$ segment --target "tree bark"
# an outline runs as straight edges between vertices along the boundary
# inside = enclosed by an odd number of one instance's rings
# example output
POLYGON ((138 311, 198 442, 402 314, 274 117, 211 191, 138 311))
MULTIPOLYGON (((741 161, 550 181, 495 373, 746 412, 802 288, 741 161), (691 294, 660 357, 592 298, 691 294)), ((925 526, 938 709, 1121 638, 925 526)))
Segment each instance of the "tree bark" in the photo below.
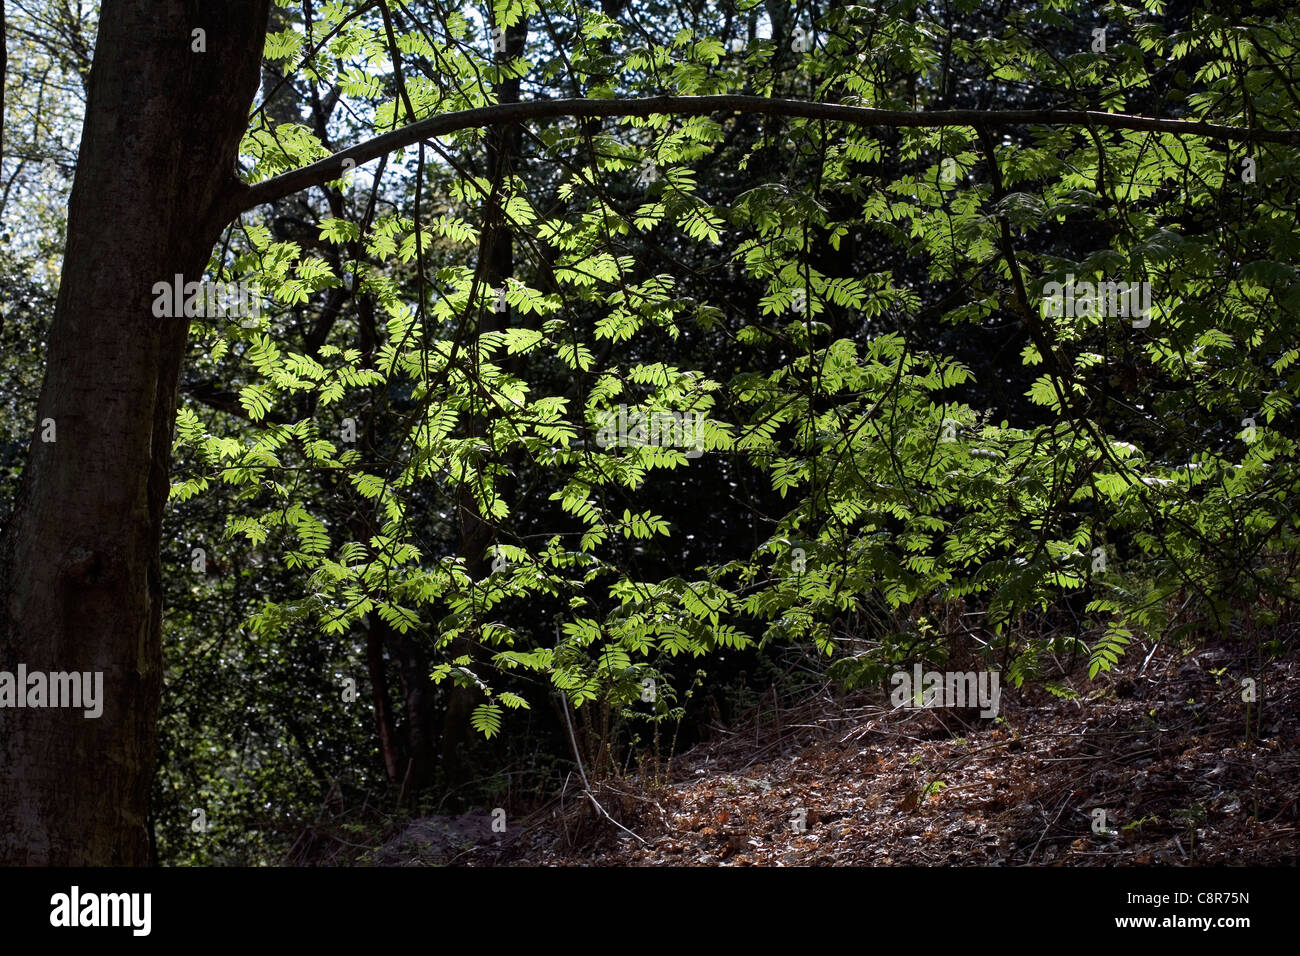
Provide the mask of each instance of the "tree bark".
POLYGON ((103 672, 103 716, 86 719, 81 709, 0 708, 0 865, 145 865, 149 859, 147 819, 161 681, 161 574, 159 544, 181 364, 185 353, 188 321, 153 316, 154 282, 201 279, 235 189, 235 158, 256 88, 270 0, 104 0, 75 179, 69 206, 67 245, 29 460, 9 524, 0 537, 0 670, 103 672))

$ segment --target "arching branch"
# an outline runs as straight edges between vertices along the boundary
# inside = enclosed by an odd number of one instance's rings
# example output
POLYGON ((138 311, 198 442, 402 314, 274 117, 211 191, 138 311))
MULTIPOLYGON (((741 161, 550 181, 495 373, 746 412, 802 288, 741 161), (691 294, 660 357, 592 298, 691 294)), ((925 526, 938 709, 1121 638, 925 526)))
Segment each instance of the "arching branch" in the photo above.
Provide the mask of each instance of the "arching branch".
POLYGON ((1255 129, 1192 121, 1093 111, 1063 110, 973 110, 903 111, 742 95, 715 95, 707 96, 666 96, 632 99, 560 99, 501 104, 441 114, 376 137, 307 166, 234 191, 225 211, 231 219, 248 209, 342 177, 346 170, 420 141, 468 129, 564 117, 581 118, 618 116, 707 115, 717 112, 745 113, 825 120, 872 127, 964 127, 990 129, 1022 125, 1059 125, 1159 132, 1222 140, 1300 145, 1300 131, 1255 129))

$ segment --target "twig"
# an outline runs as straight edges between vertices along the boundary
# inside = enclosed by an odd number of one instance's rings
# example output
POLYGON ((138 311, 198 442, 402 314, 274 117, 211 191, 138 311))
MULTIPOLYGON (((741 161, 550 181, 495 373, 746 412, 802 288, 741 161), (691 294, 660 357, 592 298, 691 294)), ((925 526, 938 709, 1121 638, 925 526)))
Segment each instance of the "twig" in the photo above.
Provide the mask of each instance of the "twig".
POLYGON ((648 848, 649 844, 637 834, 622 825, 611 817, 591 792, 590 785, 577 746, 569 710, 567 696, 561 691, 561 697, 569 737, 572 749, 584 787, 584 793, 598 813, 621 830, 634 838, 644 847, 648 848))
POLYGON ((1026 862, 1026 866, 1030 865, 1040 846, 1043 840, 1051 829, 1055 825, 1061 814, 1069 802, 1069 795, 1062 801, 1057 810, 1056 814, 1044 829, 1029 856, 1026 862))

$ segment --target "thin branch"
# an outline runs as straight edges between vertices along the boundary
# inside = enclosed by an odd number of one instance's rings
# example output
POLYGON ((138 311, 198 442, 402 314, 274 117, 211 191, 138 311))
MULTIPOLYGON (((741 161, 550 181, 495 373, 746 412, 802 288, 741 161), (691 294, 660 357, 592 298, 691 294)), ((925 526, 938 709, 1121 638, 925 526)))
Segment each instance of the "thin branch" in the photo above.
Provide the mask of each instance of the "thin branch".
POLYGON ((584 786, 583 794, 587 797, 597 812, 616 827, 634 838, 644 847, 650 846, 643 838, 614 819, 597 800, 592 792, 578 748, 569 711, 569 705, 566 693, 562 690, 560 694, 569 737, 572 748, 584 786))

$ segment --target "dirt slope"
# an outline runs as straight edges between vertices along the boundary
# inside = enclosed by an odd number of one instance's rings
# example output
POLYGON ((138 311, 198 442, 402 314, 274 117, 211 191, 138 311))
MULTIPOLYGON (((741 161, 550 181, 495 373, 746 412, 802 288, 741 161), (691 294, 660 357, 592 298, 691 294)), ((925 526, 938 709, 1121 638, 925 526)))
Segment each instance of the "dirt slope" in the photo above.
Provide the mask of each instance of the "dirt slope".
POLYGON ((384 846, 375 861, 386 865, 1170 865, 1297 864, 1300 824, 1296 783, 1300 778, 1300 664, 1294 656, 1251 669, 1239 652, 1220 647, 1185 656, 1158 647, 1151 655, 1132 647, 1121 668, 1098 685, 1079 673, 1065 683, 1093 699, 1068 700, 1044 692, 1003 689, 1000 720, 962 720, 951 710, 890 710, 886 703, 821 699, 755 726, 736 728, 676 759, 669 784, 657 788, 635 778, 592 785, 599 806, 630 833, 598 815, 575 781, 563 798, 494 834, 488 811, 417 821, 384 846), (1254 674, 1260 702, 1243 703, 1241 678, 1254 674))

